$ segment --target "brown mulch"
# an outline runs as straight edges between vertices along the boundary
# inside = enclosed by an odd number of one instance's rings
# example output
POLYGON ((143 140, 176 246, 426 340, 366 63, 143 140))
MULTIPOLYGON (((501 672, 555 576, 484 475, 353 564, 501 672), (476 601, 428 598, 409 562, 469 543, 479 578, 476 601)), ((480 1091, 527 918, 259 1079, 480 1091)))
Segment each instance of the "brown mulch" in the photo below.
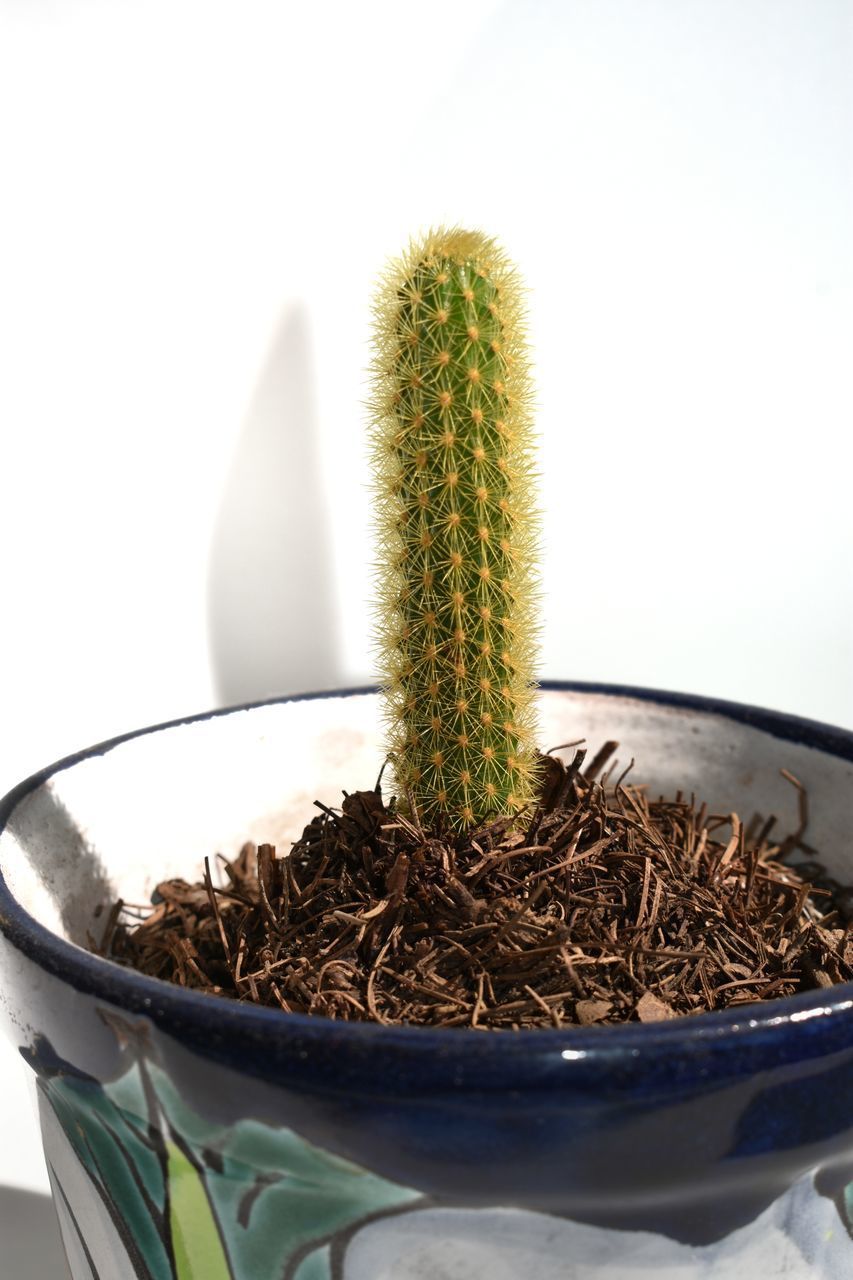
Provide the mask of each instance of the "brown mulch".
POLYGON ((503 819, 464 836, 424 833, 376 790, 345 795, 341 809, 320 808, 287 857, 270 846, 246 844, 234 862, 221 859, 223 885, 215 885, 207 862, 204 883, 163 882, 145 910, 115 903, 99 952, 150 975, 220 995, 325 1017, 448 1027, 509 1028, 650 1021, 739 1006, 853 978, 853 891, 832 881, 803 839, 807 821, 807 795, 797 779, 785 774, 799 796, 799 827, 784 839, 774 838, 775 820, 710 814, 690 797, 650 798, 645 787, 601 775, 618 744, 607 743, 587 767, 579 749, 568 767, 549 754, 540 808, 520 825, 503 819))

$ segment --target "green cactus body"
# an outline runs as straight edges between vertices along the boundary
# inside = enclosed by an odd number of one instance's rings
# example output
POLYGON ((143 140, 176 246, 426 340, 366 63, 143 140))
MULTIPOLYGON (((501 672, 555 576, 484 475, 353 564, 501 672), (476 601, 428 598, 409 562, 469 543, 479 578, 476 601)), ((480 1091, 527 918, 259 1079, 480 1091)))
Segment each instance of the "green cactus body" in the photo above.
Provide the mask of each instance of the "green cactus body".
POLYGON ((424 826, 472 827, 493 816, 513 814, 530 805, 536 785, 533 709, 533 557, 536 532, 531 465, 530 378, 524 342, 520 286, 514 271, 494 242, 478 233, 454 230, 432 232, 389 271, 376 308, 376 357, 374 363, 374 447, 383 548, 378 569, 381 609, 378 636, 386 693, 389 747, 398 786, 424 826))

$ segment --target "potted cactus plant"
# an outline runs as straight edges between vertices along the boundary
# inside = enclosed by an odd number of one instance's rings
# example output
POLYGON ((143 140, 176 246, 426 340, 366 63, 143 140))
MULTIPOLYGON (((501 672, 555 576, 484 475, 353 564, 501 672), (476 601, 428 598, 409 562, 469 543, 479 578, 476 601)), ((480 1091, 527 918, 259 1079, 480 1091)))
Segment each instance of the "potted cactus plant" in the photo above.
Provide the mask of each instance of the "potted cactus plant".
MULTIPOLYGON (((380 646, 386 687, 274 701, 144 730, 90 749, 23 782, 0 807, 0 1009, 35 1077, 48 1166, 73 1280, 417 1280, 513 1280, 526 1271, 544 1280, 676 1275, 687 1280, 732 1280, 743 1275, 833 1280, 851 1267, 853 985, 842 981, 757 1004, 727 999, 716 1012, 620 1025, 579 1025, 567 1015, 589 999, 567 943, 579 925, 577 863, 594 867, 615 809, 592 805, 584 848, 564 809, 596 797, 594 768, 552 767, 536 748, 571 738, 618 739, 663 794, 702 792, 713 808, 784 810, 793 778, 812 803, 809 836, 838 880, 851 877, 845 840, 850 820, 853 735, 784 715, 677 694, 556 683, 533 692, 536 521, 531 485, 530 398, 518 284, 508 262, 488 238, 456 231, 432 233, 389 272, 378 309, 373 442, 382 533, 380 646), (491 975, 466 1005, 472 938, 505 943, 524 917, 532 932, 526 959, 551 948, 571 988, 558 1002, 531 990, 541 1027, 511 1010, 503 1030, 479 1029, 491 975), (171 984, 93 953, 110 897, 143 904, 154 895, 159 952, 173 957, 171 984), (532 870, 514 907, 494 916, 483 899, 485 864, 504 867, 518 856, 556 859, 563 915, 551 922, 525 915, 545 897, 532 870), (410 1014, 387 1026, 388 992, 402 980, 448 994, 441 1025, 414 1025, 410 1014), (177 878, 218 850, 228 859, 229 882, 184 884, 177 878), (444 931, 458 965, 433 966, 437 901, 459 926, 444 931), (379 802, 374 773, 390 751, 398 803, 379 802), (312 801, 350 792, 340 814, 325 809, 303 832, 312 801), (213 998, 201 988, 218 984, 240 999, 213 998), (411 961, 416 975, 387 963, 395 954, 411 961), (260 851, 251 876, 244 840, 260 851), (351 976, 368 953, 362 987, 351 976)), ((767 849, 735 830, 710 863, 704 912, 737 889, 751 907, 767 889, 767 849)), ((661 909, 652 854, 642 856, 632 928, 653 930, 661 909)), ((777 974, 787 973, 781 916, 765 913, 774 942, 747 916, 747 940, 777 974)), ((638 975, 651 946, 632 950, 622 1008, 636 1012, 638 975)), ((691 954, 665 957, 686 988, 703 967, 691 954)), ((628 863, 644 810, 638 798, 631 835, 613 860, 628 863)), ((601 974, 613 960, 604 949, 588 968, 601 974)), ((805 908, 795 878, 791 911, 805 908)))

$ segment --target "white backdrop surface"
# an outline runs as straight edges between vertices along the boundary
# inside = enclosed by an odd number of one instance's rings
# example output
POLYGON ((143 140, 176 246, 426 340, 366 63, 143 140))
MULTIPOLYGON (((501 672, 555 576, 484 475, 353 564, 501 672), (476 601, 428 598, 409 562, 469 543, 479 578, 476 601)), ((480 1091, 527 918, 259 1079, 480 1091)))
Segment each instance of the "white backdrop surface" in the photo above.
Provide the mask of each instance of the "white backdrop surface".
MULTIPOLYGON (((363 415, 371 286, 384 260, 418 230, 439 222, 474 224, 500 237, 527 279, 537 375, 544 521, 542 674, 707 692, 853 726, 850 439, 853 422, 853 4, 840 0, 432 0, 429 4, 162 0, 0 0, 0 554, 4 604, 0 634, 0 789, 54 757, 126 729, 226 702, 369 679, 370 512, 363 415)), ((21 1137, 0 1142, 0 1181, 44 1185, 21 1137)), ((6 1114, 4 1140, 27 1122, 6 1114)))

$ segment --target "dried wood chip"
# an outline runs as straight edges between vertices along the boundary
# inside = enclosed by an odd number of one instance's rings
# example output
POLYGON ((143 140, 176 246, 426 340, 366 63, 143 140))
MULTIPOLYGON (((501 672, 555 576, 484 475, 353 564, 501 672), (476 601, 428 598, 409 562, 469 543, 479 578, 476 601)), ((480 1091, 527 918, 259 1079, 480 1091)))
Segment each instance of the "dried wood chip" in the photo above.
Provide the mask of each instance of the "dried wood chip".
POLYGON ((575 1006, 575 1012, 577 1020, 581 1025, 590 1025, 605 1020, 613 1009, 612 1001, 600 999, 585 999, 577 1002, 575 1006))
POLYGON ((661 1021, 671 1019, 676 1016, 671 1006, 659 998, 652 991, 647 991, 636 1004, 636 1014, 639 1020, 644 1023, 661 1021))

